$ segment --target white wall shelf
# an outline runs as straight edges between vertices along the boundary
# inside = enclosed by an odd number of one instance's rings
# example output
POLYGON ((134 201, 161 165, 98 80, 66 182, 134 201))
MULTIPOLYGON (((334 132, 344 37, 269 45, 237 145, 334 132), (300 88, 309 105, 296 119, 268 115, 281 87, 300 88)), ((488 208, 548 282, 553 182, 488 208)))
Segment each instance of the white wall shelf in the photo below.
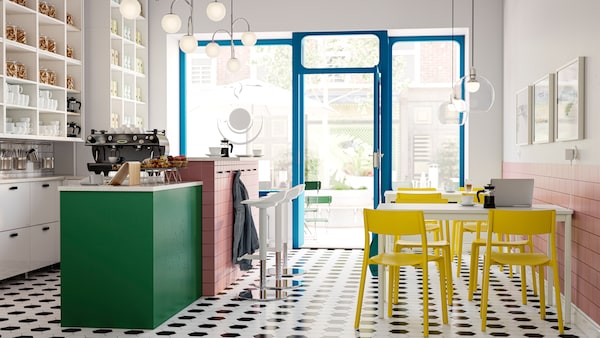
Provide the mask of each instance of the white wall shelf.
POLYGON ((0 3, 0 22, 3 28, 0 38, 0 57, 2 64, 0 75, 0 138, 7 139, 22 139, 72 141, 81 142, 83 137, 67 137, 67 124, 72 121, 79 125, 83 124, 84 104, 76 115, 67 111, 67 97, 75 97, 80 101, 84 92, 83 41, 83 0, 43 0, 52 8, 54 18, 40 12, 41 0, 27 0, 26 5, 7 0, 0 3), (59 131, 48 132, 48 128, 41 127, 59 120, 59 131), (40 92, 50 92, 51 105, 40 97, 40 92), (29 125, 23 129, 15 125, 25 119, 29 125), (67 49, 73 50, 73 57, 67 57, 67 49), (67 79, 74 84, 73 88, 67 88, 67 79), (21 72, 14 73, 15 69, 20 65, 21 72), (67 22, 67 17, 71 20, 72 24, 67 22), (49 83, 46 79, 54 81, 49 83))
POLYGON ((148 89, 147 78, 145 74, 148 60, 148 52, 144 45, 148 37, 147 16, 147 0, 141 0, 143 14, 135 20, 124 19, 121 15, 118 2, 111 0, 86 1, 87 21, 90 27, 95 27, 86 31, 86 41, 94 41, 94 46, 89 46, 90 51, 87 55, 86 63, 95 65, 86 69, 86 75, 95 80, 87 85, 86 99, 88 106, 94 109, 86 117, 86 125, 89 129, 102 130, 116 129, 126 125, 130 127, 148 128, 148 109, 146 104, 148 89), (95 50, 106 50, 108 53, 91 53, 91 47, 95 50))

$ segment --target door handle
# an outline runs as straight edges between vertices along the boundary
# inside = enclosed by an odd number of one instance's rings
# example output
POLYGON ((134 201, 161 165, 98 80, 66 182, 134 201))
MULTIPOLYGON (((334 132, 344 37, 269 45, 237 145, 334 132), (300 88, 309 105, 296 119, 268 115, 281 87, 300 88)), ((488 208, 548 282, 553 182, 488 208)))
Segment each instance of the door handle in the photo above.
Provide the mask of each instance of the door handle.
POLYGON ((381 158, 385 155, 379 152, 374 152, 373 155, 373 168, 380 168, 381 162, 381 158))

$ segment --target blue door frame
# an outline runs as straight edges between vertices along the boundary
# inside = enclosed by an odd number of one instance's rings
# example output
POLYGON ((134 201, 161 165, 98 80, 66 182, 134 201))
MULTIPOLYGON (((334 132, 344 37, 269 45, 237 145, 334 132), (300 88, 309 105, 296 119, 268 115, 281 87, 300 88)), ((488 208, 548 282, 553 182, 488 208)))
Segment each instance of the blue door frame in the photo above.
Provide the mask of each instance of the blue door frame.
MULTIPOLYGON (((315 74, 358 73, 373 74, 374 82, 374 127, 373 153, 387 153, 391 148, 391 125, 387 131, 380 130, 381 122, 387 119, 391 120, 391 104, 380 104, 384 102, 391 102, 391 85, 389 76, 381 76, 381 74, 389 74, 390 64, 388 56, 389 45, 387 31, 345 31, 343 32, 310 32, 296 33, 292 34, 293 56, 293 80, 292 89, 294 93, 293 98, 293 119, 292 126, 293 130, 292 145, 292 186, 304 183, 304 156, 305 130, 303 92, 304 94, 304 75, 315 74), (356 34, 376 36, 379 40, 379 63, 373 67, 355 68, 306 68, 302 63, 302 39, 308 36, 345 35, 358 35, 356 34), (389 142, 384 142, 385 138, 389 138, 389 142), (390 90, 385 90, 388 86, 390 90)), ((374 190, 374 208, 382 198, 382 187, 391 186, 391 158, 383 156, 381 165, 373 170, 374 190)), ((293 248, 300 248, 304 242, 303 210, 304 206, 302 199, 296 199, 294 203, 293 248)))

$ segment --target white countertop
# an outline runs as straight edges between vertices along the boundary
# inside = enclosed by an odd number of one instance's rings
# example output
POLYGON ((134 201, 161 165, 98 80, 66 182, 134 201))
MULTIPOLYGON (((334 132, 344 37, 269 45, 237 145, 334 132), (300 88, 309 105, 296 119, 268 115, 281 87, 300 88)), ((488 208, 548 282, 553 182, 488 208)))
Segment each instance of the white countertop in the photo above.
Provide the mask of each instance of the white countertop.
POLYGON ((26 177, 16 178, 4 179, 0 179, 0 184, 11 184, 18 183, 37 182, 62 180, 66 179, 66 176, 42 176, 38 177, 26 177))
POLYGON ((203 182, 199 181, 194 181, 192 182, 185 182, 164 184, 143 184, 135 186, 121 185, 117 186, 107 185, 77 185, 59 186, 58 191, 67 191, 90 192, 94 191, 99 192, 153 192, 176 189, 203 185, 203 182))
POLYGON ((198 157, 188 158, 188 161, 231 161, 250 160, 257 160, 261 158, 259 157, 247 156, 240 157, 234 156, 230 157, 198 157))

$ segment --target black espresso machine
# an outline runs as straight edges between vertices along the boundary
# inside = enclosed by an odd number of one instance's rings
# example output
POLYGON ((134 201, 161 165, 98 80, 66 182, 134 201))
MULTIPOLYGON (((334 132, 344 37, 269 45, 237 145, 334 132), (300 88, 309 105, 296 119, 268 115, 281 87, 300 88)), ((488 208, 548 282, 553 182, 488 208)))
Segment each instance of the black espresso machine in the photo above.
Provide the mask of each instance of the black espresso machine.
POLYGON ((164 155, 168 155, 169 149, 169 142, 165 135, 165 131, 160 131, 156 129, 142 133, 109 133, 104 130, 96 130, 92 129, 91 134, 86 137, 86 145, 92 147, 92 154, 95 162, 87 164, 88 170, 97 174, 103 173, 107 176, 110 171, 115 171, 119 169, 122 163, 129 161, 137 161, 141 162, 146 159, 158 158, 164 155))

